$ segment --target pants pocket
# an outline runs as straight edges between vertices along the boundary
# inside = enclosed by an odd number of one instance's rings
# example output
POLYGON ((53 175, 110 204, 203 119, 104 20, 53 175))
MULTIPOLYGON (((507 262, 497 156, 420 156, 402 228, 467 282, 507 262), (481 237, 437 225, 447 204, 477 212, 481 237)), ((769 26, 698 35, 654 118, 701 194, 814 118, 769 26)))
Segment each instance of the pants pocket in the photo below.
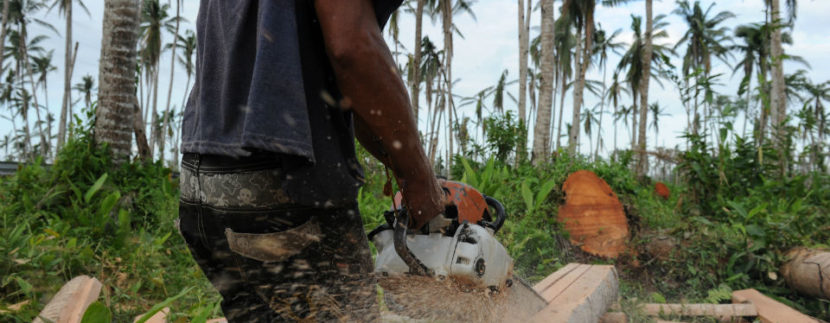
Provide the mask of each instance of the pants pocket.
POLYGON ((269 233, 245 233, 235 232, 229 228, 225 228, 225 235, 231 250, 236 253, 244 257, 264 262, 282 262, 287 260, 291 257, 300 253, 312 244, 321 241, 322 237, 322 233, 318 221, 314 218, 301 225, 284 231, 269 233))

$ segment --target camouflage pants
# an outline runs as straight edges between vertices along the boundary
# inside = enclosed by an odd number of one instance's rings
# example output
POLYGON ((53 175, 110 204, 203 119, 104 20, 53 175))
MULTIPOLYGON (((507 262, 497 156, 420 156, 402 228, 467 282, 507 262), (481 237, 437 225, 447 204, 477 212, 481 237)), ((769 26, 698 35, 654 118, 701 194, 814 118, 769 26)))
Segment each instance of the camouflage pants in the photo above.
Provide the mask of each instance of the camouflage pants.
POLYGON ((186 154, 182 161, 180 211, 180 230, 193 256, 207 277, 223 297, 222 308, 229 322, 338 321, 374 321, 378 320, 377 297, 368 244, 356 205, 342 208, 324 209, 292 205, 290 200, 279 191, 280 169, 268 168, 267 161, 238 161, 214 160, 205 156, 186 154))

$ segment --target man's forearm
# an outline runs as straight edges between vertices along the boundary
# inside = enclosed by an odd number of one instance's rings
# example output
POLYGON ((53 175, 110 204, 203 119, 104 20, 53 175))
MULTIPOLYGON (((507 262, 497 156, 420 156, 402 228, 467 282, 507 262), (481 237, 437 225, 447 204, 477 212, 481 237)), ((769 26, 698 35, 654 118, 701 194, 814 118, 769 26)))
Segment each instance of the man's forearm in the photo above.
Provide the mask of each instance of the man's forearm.
POLYGON ((334 18, 321 20, 329 56, 334 68, 340 90, 345 96, 344 100, 356 114, 358 140, 373 154, 389 166, 404 186, 426 179, 434 182, 429 163, 419 141, 415 121, 412 115, 406 90, 374 19, 374 14, 368 1, 348 1, 336 0, 339 4, 318 5, 324 1, 317 0, 318 16, 329 16, 334 18), (375 26, 367 26, 371 21, 375 26))

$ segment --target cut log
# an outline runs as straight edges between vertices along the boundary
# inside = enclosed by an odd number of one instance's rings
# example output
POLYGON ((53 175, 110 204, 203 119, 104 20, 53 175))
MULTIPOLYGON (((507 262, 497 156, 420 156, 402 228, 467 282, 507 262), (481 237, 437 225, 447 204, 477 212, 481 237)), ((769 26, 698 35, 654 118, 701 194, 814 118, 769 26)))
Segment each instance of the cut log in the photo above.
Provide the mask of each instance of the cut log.
POLYGON ((758 317, 762 323, 818 323, 820 322, 816 319, 801 313, 787 306, 764 295, 754 289, 746 289, 744 290, 736 291, 732 293, 732 299, 733 303, 749 303, 754 305, 758 313, 758 317))
POLYGON ((534 286, 535 290, 550 304, 533 317, 533 322, 597 322, 617 300, 618 294, 618 280, 615 267, 607 265, 597 265, 569 264, 534 286))
POLYGON ((719 318, 723 318, 747 316, 757 316, 758 313, 754 305, 750 304, 644 304, 644 313, 648 315, 655 316, 662 314, 669 315, 692 316, 707 316, 719 318))
POLYGON ((565 205, 559 209, 558 220, 564 224, 564 228, 570 233, 570 241, 586 252, 603 257, 614 258, 624 251, 629 235, 628 226, 623 207, 618 198, 607 183, 590 171, 581 170, 571 174, 562 186, 566 197, 565 205))
POLYGON ((670 196, 670 191, 668 187, 663 183, 658 181, 655 185, 655 193, 659 196, 663 198, 664 200, 668 200, 670 196))
POLYGON ((74 278, 65 284, 44 308, 40 313, 38 317, 33 320, 33 323, 44 323, 44 319, 57 323, 79 323, 88 306, 97 299, 101 291, 102 285, 97 279, 83 275, 74 278))
POLYGON ((830 252, 803 248, 796 248, 787 253, 788 260, 781 268, 781 272, 786 283, 793 289, 801 293, 830 300, 830 252))

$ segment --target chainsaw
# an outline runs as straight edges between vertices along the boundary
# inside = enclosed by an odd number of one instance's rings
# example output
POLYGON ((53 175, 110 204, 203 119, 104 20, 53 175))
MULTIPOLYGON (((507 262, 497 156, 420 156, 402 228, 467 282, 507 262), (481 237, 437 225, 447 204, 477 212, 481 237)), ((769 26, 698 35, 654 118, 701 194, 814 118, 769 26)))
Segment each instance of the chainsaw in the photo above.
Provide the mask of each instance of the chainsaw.
POLYGON ((408 229, 409 216, 405 207, 400 206, 401 197, 400 192, 396 193, 394 208, 384 213, 385 223, 372 230, 368 236, 378 250, 374 270, 380 277, 411 275, 433 277, 439 280, 451 279, 466 284, 471 289, 486 290, 492 293, 508 293, 512 302, 532 313, 539 311, 548 303, 520 278, 513 275, 513 260, 503 245, 494 237, 504 224, 507 216, 503 205, 497 200, 481 193, 469 185, 460 182, 446 181, 441 185, 450 200, 443 214, 437 216, 419 230, 408 229))

